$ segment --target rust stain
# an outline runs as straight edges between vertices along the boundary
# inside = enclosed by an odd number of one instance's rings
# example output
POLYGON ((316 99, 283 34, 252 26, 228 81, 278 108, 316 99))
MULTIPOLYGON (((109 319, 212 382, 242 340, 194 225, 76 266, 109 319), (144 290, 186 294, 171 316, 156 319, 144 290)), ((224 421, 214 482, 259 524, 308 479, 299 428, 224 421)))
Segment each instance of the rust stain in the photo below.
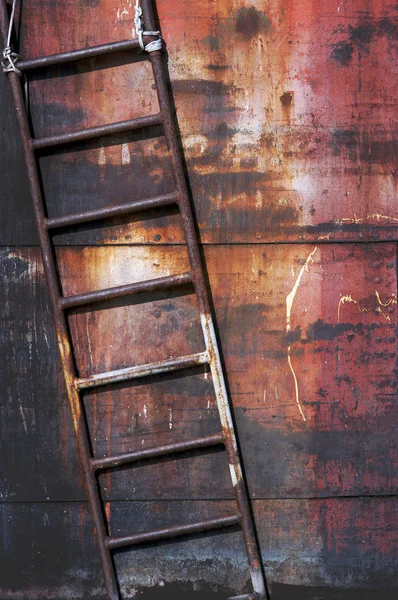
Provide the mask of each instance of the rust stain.
MULTIPOLYGON (((158 0, 157 7, 168 49, 172 85, 203 242, 282 241, 344 239, 388 239, 396 229, 396 137, 391 120, 391 107, 396 96, 395 57, 397 41, 395 11, 379 0, 363 11, 334 0, 300 6, 280 0, 264 8, 254 3, 187 3, 178 0, 171 10, 166 0, 158 0)), ((51 78, 52 102, 48 103, 48 81, 32 81, 31 102, 36 129, 93 125, 95 119, 116 120, 158 111, 147 62, 85 72, 84 64, 66 78, 51 78)), ((30 56, 131 37, 133 25, 130 2, 117 5, 108 0, 95 7, 87 3, 81 10, 78 23, 72 6, 57 7, 56 16, 45 25, 45 36, 36 16, 42 11, 55 12, 50 0, 33 0, 24 10, 24 54, 30 56)), ((154 185, 166 186, 164 153, 155 140, 136 145, 124 141, 122 147, 114 145, 58 157, 63 167, 79 165, 86 178, 117 181, 117 197, 129 197, 132 188, 128 172, 143 169, 143 161, 154 185)), ((156 235, 165 235, 155 222, 144 224, 123 224, 106 237, 106 243, 153 242, 156 235)), ((175 231, 169 241, 178 243, 182 237, 175 231)), ((65 190, 65 196, 76 198, 76 190, 65 190)))
POLYGON ((106 518, 108 525, 108 534, 111 535, 112 535, 111 528, 111 503, 109 502, 105 502, 105 512, 106 518))
MULTIPOLYGON (((303 420, 298 407, 293 375, 289 365, 289 358, 300 387, 299 400, 307 423, 311 422, 318 410, 325 411, 328 403, 317 408, 313 390, 328 389, 328 400, 334 395, 341 402, 355 401, 352 389, 343 401, 341 385, 333 379, 354 371, 358 380, 379 381, 377 362, 385 355, 393 372, 395 359, 390 357, 395 350, 390 328, 396 320, 395 259, 393 247, 381 244, 371 247, 328 245, 323 244, 312 248, 304 260, 302 247, 253 249, 249 254, 245 248, 222 248, 222 259, 215 249, 209 249, 208 265, 221 327, 228 326, 228 337, 224 350, 227 356, 227 371, 249 373, 240 387, 233 376, 232 392, 239 406, 257 397, 260 389, 262 404, 266 390, 266 407, 272 400, 275 419, 269 421, 276 427, 288 417, 296 424, 297 415, 303 420), (338 374, 328 367, 337 347, 340 358, 338 374), (284 384, 276 375, 286 364, 289 375, 284 384), (225 304, 228 300, 230 305, 227 312, 228 318, 224 325, 225 304), (270 361, 269 368, 263 373, 263 361, 270 361), (320 268, 310 269, 314 259, 320 268), (252 356, 263 358, 251 364, 252 356), (311 273, 311 279, 306 280, 307 268, 311 273), (220 292, 224 290, 234 290, 234 294, 220 292), (377 337, 387 341, 376 342, 377 337)), ((204 347, 190 344, 201 339, 200 330, 192 329, 192 338, 184 340, 181 331, 197 326, 200 317, 188 297, 184 299, 141 305, 72 316, 71 328, 79 347, 78 364, 84 377, 95 367, 102 371, 203 351, 204 347), (91 358, 87 348, 87 326, 91 343, 91 358), (174 318, 173 304, 179 313, 179 319, 174 318), (122 357, 123 361, 110 362, 112 357, 122 357), (117 329, 124 332, 122 338, 116 334, 117 329)), ((76 273, 76 250, 63 250, 61 264, 67 293, 79 293, 180 272, 187 267, 182 248, 139 247, 121 248, 88 248, 82 251, 79 261, 79 279, 70 276, 76 273)), ((372 383, 362 407, 372 410, 371 393, 377 393, 372 383)), ((152 415, 152 400, 145 393, 139 402, 152 415)), ((176 405, 169 403, 163 420, 169 430, 169 408, 176 405)), ((125 413, 123 430, 127 430, 132 408, 125 413)), ((101 424, 102 435, 109 437, 101 424)), ((97 410, 98 423, 103 414, 97 410)), ((173 409, 173 423, 177 415, 173 409)))
POLYGON ((270 33, 272 26, 271 22, 268 18, 266 12, 260 12, 253 6, 249 7, 244 7, 239 10, 236 15, 236 25, 235 27, 236 33, 241 35, 245 41, 249 40, 259 34, 266 34, 270 33))
MULTIPOLYGON (((274 522, 274 544, 286 544, 286 556, 277 558, 282 562, 292 553, 292 544, 322 544, 322 566, 345 564, 362 535, 376 524, 391 527, 391 512, 382 513, 380 496, 371 509, 363 509, 364 495, 394 494, 398 483, 394 468, 397 458, 394 444, 397 380, 395 372, 397 353, 396 245, 382 244, 320 244, 307 249, 300 245, 213 246, 205 250, 234 407, 237 416, 251 493, 256 497, 294 497, 289 509, 278 517, 281 500, 254 503, 261 536, 267 535, 269 522, 274 522), (306 423, 298 410, 287 360, 289 352, 300 388, 299 398, 306 423), (303 493, 319 498, 315 503, 298 499, 303 493), (323 500, 323 495, 348 495, 346 499, 323 500), (311 540, 302 535, 312 524, 311 540), (336 541, 332 532, 346 533, 336 541), (285 527, 276 526, 273 514, 285 527), (350 508, 340 502, 357 503, 350 508), (298 507, 292 520, 292 505, 298 507)), ((192 438, 211 427, 219 431, 212 395, 203 373, 192 378, 161 381, 98 393, 94 414, 98 457, 119 452, 192 438), (169 408, 173 408, 173 428, 169 428, 169 408)), ((120 470, 108 490, 108 481, 101 480, 105 503, 123 499, 111 516, 114 530, 131 521, 130 509, 138 502, 162 498, 151 518, 165 518, 165 503, 185 499, 181 515, 187 517, 187 498, 212 498, 223 503, 231 490, 221 476, 227 477, 226 464, 211 456, 207 465, 197 459, 187 468, 174 462, 149 466, 148 474, 141 477, 120 470), (120 518, 120 506, 126 506, 125 516, 120 518), (207 466, 214 475, 209 482, 207 466)), ((131 280, 164 275, 186 265, 182 247, 60 248, 59 259, 66 293, 77 293, 131 280)), ((153 324, 142 315, 131 321, 121 306, 118 318, 103 309, 90 312, 91 328, 109 332, 106 339, 93 335, 91 349, 87 349, 87 321, 80 313, 81 325, 72 324, 72 328, 80 337, 79 363, 90 369, 102 361, 108 369, 110 348, 120 357, 131 342, 133 331, 139 327, 138 361, 155 338, 151 338, 153 324)), ((44 285, 43 273, 37 270, 38 249, 25 249, 11 252, 10 269, 21 267, 14 277, 16 285, 44 285)), ((191 307, 173 322, 174 336, 167 351, 177 356, 179 337, 191 335, 191 307)), ((162 325, 178 298, 164 298, 150 306, 151 315, 162 325)), ((368 544, 369 552, 386 553, 392 542, 374 538, 368 544)), ((301 571, 287 562, 285 576, 295 581, 301 571)), ((93 395, 88 394, 84 404, 91 421, 93 395)), ((62 477, 69 483, 77 475, 66 470, 62 477)), ((79 532, 89 533, 80 514, 79 532)), ((65 444, 72 446, 70 428, 65 434, 65 444)), ((29 414, 25 409, 26 427, 30 430, 29 414)), ((29 352, 30 334, 23 341, 29 352)), ((22 440, 27 435, 21 423, 22 440)), ((15 419, 21 420, 17 406, 15 419)), ((50 514, 51 524, 58 520, 50 514)))
MULTIPOLYGON (((356 6, 339 0, 299 3, 282 0, 259 7, 259 3, 194 2, 158 0, 158 10, 169 51, 172 85, 203 242, 336 241, 396 237, 396 135, 390 119, 396 96, 396 25, 394 9, 381 0, 356 6)), ((347 443, 347 431, 375 439, 389 434, 396 395, 396 277, 394 245, 318 245, 303 259, 303 247, 256 247, 251 256, 246 247, 209 247, 206 252, 234 404, 249 440, 256 431, 291 439, 305 448, 299 456, 289 447, 294 467, 277 464, 285 478, 275 493, 351 494, 395 490, 396 477, 382 467, 364 462, 360 471, 356 454, 349 460, 333 454, 333 443, 326 447, 324 439, 347 443), (321 267, 306 285, 302 285, 314 259, 321 267), (311 427, 310 443, 298 435, 311 427), (301 457, 305 457, 306 471, 300 471, 301 457)), ((108 371, 115 367, 115 356, 125 360, 145 363, 151 350, 157 358, 177 355, 197 337, 195 304, 177 304, 176 314, 170 301, 163 298, 154 303, 147 314, 141 307, 117 307, 106 315, 101 309, 89 316, 76 312, 69 321, 73 337, 81 344, 77 357, 82 378, 93 370, 108 371)), ((157 111, 156 92, 152 89, 148 64, 141 63, 85 72, 87 65, 50 82, 53 95, 49 101, 47 80, 31 82, 32 114, 37 123, 36 132, 91 125, 95 119, 118 120, 157 111)), ((86 178, 94 200, 107 190, 109 204, 168 185, 165 147, 158 139, 101 146, 48 160, 47 172, 52 176, 69 173, 60 198, 72 208, 87 201, 80 184, 86 178), (140 188, 142 172, 151 174, 140 188)), ((195 426, 186 396, 178 395, 183 407, 179 414, 174 385, 169 382, 154 395, 138 386, 123 397, 116 391, 91 396, 95 452, 112 453, 115 449, 192 431, 195 426)), ((71 4, 60 4, 55 18, 42 23, 37 15, 55 10, 53 1, 35 0, 27 5, 23 25, 24 52, 30 56, 132 37, 132 15, 130 2, 85 2, 78 20, 71 4)), ((61 250, 66 294, 80 293, 183 271, 187 260, 180 248, 141 247, 61 250)), ((318 535, 327 553, 341 554, 360 539, 346 541, 337 531, 357 530, 352 522, 369 523, 370 513, 327 502, 320 516, 316 509, 303 525, 320 521, 318 535)), ((183 241, 177 225, 167 234, 165 223, 149 218, 146 223, 116 223, 109 234, 85 232, 82 243, 149 244, 183 241)), ((185 476, 169 467, 174 496, 195 494, 205 482, 199 468, 185 476)), ((209 393, 191 385, 196 398, 210 424, 214 412, 209 393)), ((162 475, 153 471, 142 494, 146 499, 160 493, 162 475)), ((251 471, 251 486, 261 495, 269 492, 262 470, 251 471)), ((104 485, 108 497, 132 491, 124 479, 118 488, 107 474, 104 485)), ((17 410, 24 434, 30 433, 25 405, 17 410)), ((249 445, 249 470, 264 447, 249 445)), ((386 555, 391 539, 377 537, 377 545, 386 555)), ((230 466, 235 485, 240 484, 234 464, 230 466)), ((289 539, 300 539, 296 523, 289 539)), ((79 528, 84 532, 85 516, 79 513, 79 528)), ((387 512, 379 517, 391 527, 387 512)), ((392 448, 387 461, 397 462, 392 448)), ((65 449, 68 434, 61 426, 65 449)), ((105 507, 110 520, 110 501, 105 507)))

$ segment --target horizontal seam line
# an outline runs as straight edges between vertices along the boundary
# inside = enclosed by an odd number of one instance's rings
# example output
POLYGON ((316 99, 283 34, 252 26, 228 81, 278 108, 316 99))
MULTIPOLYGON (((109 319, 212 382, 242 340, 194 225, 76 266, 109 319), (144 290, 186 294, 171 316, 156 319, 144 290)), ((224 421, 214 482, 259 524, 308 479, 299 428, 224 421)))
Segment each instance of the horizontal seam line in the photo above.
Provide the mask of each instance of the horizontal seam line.
MULTIPOLYGON (((383 499, 398 498, 398 493, 394 494, 350 495, 307 496, 309 497, 259 497, 250 497, 250 502, 267 501, 321 501, 331 499, 341 500, 350 499, 374 499, 372 498, 383 499)), ((109 502, 122 503, 138 503, 181 502, 197 502, 210 503, 230 501, 235 503, 235 499, 232 497, 209 498, 188 498, 190 497, 165 499, 160 498, 142 499, 121 499, 107 498, 102 501, 104 504, 109 502)), ((20 500, 14 501, 1 499, 0 504, 53 504, 88 504, 88 499, 64 500, 20 500)))
MULTIPOLYGON (((293 245, 315 245, 313 244, 334 246, 336 245, 369 244, 391 244, 398 243, 398 237, 393 239, 373 240, 375 239, 362 240, 341 240, 337 241, 329 240, 310 240, 296 241, 262 242, 214 242, 209 243, 203 242, 198 243, 199 247, 237 246, 246 247, 250 246, 293 245)), ((171 247, 185 247, 186 243, 161 243, 157 244, 149 243, 99 243, 93 242, 91 243, 67 244, 52 244, 57 248, 82 248, 115 247, 150 247, 154 248, 171 247)), ((0 248, 40 248, 39 244, 24 243, 18 244, 4 244, 0 243, 0 248)))

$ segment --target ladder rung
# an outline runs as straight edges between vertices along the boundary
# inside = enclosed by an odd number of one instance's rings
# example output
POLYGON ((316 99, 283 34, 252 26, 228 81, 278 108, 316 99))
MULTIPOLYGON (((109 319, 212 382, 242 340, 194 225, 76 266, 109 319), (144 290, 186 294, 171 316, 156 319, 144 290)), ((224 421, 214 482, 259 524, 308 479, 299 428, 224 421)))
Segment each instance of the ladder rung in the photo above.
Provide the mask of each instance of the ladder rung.
POLYGON ((67 309, 88 305, 125 296, 168 289, 172 287, 185 285, 192 283, 193 279, 190 272, 179 275, 174 275, 141 282, 134 283, 86 293, 63 298, 60 299, 61 309, 67 309))
POLYGON ((25 71, 66 63, 82 60, 129 50, 139 49, 139 43, 137 38, 133 40, 128 40, 112 43, 61 53, 41 57, 33 59, 18 61, 18 70, 25 71))
POLYGON ((157 114, 124 121, 85 129, 49 137, 38 138, 31 140, 32 149, 39 149, 97 138, 106 135, 119 133, 132 130, 161 125, 163 121, 160 113, 157 114))
POLYGON ((229 599, 227 600, 260 600, 263 598, 266 600, 265 595, 264 597, 255 592, 252 592, 252 593, 241 595, 227 598, 229 599))
POLYGON ((187 451, 216 446, 225 442, 225 437, 223 433, 216 434, 207 436, 188 441, 169 444, 122 454, 98 459, 93 459, 91 463, 94 470, 111 468, 126 464, 148 459, 150 459, 187 451))
POLYGON ((173 359, 120 369, 101 374, 96 374, 86 378, 75 378, 75 387, 78 389, 85 389, 145 377, 179 370, 209 363, 210 359, 208 352, 203 352, 173 359))
POLYGON ((51 229, 76 225, 83 223, 120 216, 166 206, 178 203, 178 193, 171 193, 161 196, 134 201, 120 205, 107 207, 59 217, 45 219, 45 225, 46 229, 51 229))
POLYGON ((159 540, 185 535, 207 531, 220 528, 233 526, 240 522, 240 515, 236 515, 228 516, 215 519, 161 529, 146 532, 129 536, 115 538, 109 537, 105 539, 105 545, 110 549, 127 546, 153 542, 159 540))

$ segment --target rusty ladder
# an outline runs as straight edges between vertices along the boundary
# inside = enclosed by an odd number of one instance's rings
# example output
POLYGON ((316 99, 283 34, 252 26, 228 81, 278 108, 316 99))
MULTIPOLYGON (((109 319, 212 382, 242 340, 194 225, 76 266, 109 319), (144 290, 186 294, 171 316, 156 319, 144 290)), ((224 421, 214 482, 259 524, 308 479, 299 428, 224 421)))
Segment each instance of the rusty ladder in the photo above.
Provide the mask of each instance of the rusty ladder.
MULTIPOLYGON (((266 585, 257 545, 246 486, 243 476, 235 434, 202 266, 197 237, 178 141, 173 110, 167 86, 167 68, 160 50, 145 53, 151 62, 160 110, 158 114, 49 137, 33 138, 26 111, 20 76, 13 71, 7 73, 20 132, 46 278, 66 385, 88 497, 108 598, 112 600, 120 600, 117 575, 112 555, 112 549, 234 526, 241 526, 252 580, 253 592, 242 596, 236 596, 235 600, 268 598, 266 585), (95 458, 91 455, 89 434, 84 420, 81 391, 113 383, 186 369, 197 365, 209 365, 216 397, 222 432, 184 442, 180 442, 103 458, 95 458), (234 515, 120 537, 110 537, 97 480, 97 473, 102 470, 153 458, 199 449, 208 448, 223 444, 227 454, 237 509, 234 515), (47 218, 40 182, 37 151, 47 148, 153 126, 161 126, 171 154, 176 191, 166 195, 61 217, 47 218), (140 293, 171 289, 188 284, 192 285, 196 294, 206 348, 204 352, 163 361, 126 368, 82 378, 77 376, 67 324, 67 311, 72 308, 85 306, 111 299, 140 293), (182 219, 190 265, 190 272, 63 298, 58 276, 54 248, 50 232, 63 227, 96 221, 176 204, 182 219)), ((138 40, 128 40, 27 60, 18 60, 17 67, 21 73, 36 69, 124 51, 140 50, 138 40)), ((141 0, 145 29, 153 32, 157 27, 151 0, 141 0)), ((7 0, 0 0, 0 24, 3 37, 6 42, 9 25, 7 0)))

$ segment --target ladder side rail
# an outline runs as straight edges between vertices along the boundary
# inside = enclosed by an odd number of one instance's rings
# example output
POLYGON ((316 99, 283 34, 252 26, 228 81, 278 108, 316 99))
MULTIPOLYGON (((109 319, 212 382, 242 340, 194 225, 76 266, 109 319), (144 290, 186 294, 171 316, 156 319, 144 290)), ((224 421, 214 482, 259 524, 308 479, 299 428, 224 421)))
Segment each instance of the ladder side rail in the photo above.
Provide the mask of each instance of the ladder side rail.
MULTIPOLYGON (((172 165, 179 197, 179 202, 189 259, 201 318, 202 328, 207 350, 210 356, 210 366, 222 428, 225 435, 226 448, 235 497, 241 517, 241 524, 251 576, 254 591, 264 597, 267 595, 266 586, 249 503, 248 494, 242 471, 237 443, 221 360, 205 282, 196 229, 176 132, 174 113, 169 94, 166 77, 164 59, 161 51, 150 52, 150 56, 160 109, 163 119, 163 127, 167 143, 171 153, 172 165)), ((145 25, 148 30, 156 31, 156 24, 151 0, 141 0, 145 25)))
MULTIPOLYGON (((106 547, 104 541, 107 535, 103 515, 101 501, 95 475, 91 467, 90 448, 79 393, 74 386, 74 381, 76 374, 69 335, 65 316, 59 305, 60 292, 51 241, 44 227, 45 214, 36 158, 32 146, 30 129, 25 107, 20 77, 14 72, 9 72, 8 76, 21 137, 25 165, 28 177, 30 193, 32 198, 34 211, 45 275, 50 295, 50 303, 56 331, 58 345, 76 437, 78 449, 86 485, 87 494, 94 525, 106 587, 109 595, 110 600, 119 600, 119 596, 116 575, 110 550, 106 547)), ((0 0, 0 28, 5 42, 9 23, 6 0, 0 0)))

